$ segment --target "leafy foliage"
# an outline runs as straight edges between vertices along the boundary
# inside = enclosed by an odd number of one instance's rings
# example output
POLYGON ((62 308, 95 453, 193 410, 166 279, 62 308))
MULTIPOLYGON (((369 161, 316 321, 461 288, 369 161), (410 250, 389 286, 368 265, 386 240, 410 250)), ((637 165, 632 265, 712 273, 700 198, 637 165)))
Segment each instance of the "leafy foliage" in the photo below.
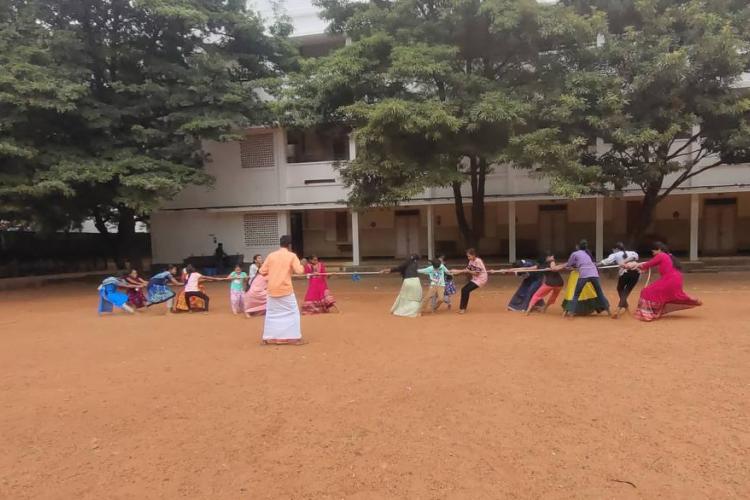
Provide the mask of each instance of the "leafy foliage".
POLYGON ((750 93, 737 87, 741 74, 750 67, 749 49, 748 10, 746 2, 685 0, 679 1, 642 0, 635 2, 572 2, 581 10, 596 5, 606 10, 616 31, 604 33, 593 59, 574 59, 566 64, 563 80, 556 86, 551 86, 540 104, 541 116, 549 117, 537 132, 514 141, 515 160, 526 167, 536 168, 553 179, 553 187, 561 194, 618 191, 634 185, 644 192, 641 219, 630 238, 637 241, 649 227, 655 205, 691 178, 724 163, 740 163, 750 160, 750 112, 750 93), (604 143, 597 149, 593 146, 596 136, 604 143))
POLYGON ((279 24, 269 36, 258 17, 247 10, 242 0, 10 0, 1 12, 0 29, 0 194, 4 216, 33 217, 44 224, 59 227, 92 215, 103 232, 105 221, 116 220, 121 238, 127 238, 135 222, 188 184, 209 184, 211 180, 202 170, 201 139, 235 140, 241 127, 270 121, 271 115, 253 87, 259 79, 277 76, 294 62, 294 52, 284 39, 289 29, 279 24))
POLYGON ((599 17, 590 15, 585 21, 570 8, 540 5, 534 0, 462 0, 450 2, 407 0, 368 2, 348 2, 341 0, 323 0, 322 4, 332 32, 346 33, 351 43, 326 57, 304 63, 299 74, 293 75, 282 89, 279 107, 283 123, 299 126, 342 122, 356 129, 357 158, 343 165, 340 172, 351 189, 350 203, 358 207, 394 203, 414 196, 429 187, 452 185, 460 228, 467 243, 476 246, 484 228, 484 183, 494 161, 505 157, 512 138, 533 130, 536 95, 541 91, 539 71, 555 71, 560 65, 559 60, 572 48, 577 51, 580 41, 594 42, 599 17), (465 182, 471 187, 472 217, 463 212, 465 182))

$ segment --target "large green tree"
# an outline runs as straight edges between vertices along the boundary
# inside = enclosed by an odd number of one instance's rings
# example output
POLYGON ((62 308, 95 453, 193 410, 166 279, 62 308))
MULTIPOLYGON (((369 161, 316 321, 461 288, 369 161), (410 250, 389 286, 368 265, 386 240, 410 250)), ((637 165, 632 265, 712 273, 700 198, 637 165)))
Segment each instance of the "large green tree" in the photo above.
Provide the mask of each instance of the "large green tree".
POLYGON ((320 0, 332 31, 346 35, 351 42, 328 56, 306 62, 299 73, 284 82, 279 105, 284 123, 300 126, 343 123, 356 129, 357 158, 341 165, 341 175, 351 189, 350 203, 358 207, 395 203, 413 197, 429 187, 451 187, 460 231, 467 245, 476 246, 483 235, 485 182, 494 162, 504 160, 510 140, 533 129, 535 101, 543 88, 539 72, 556 72, 569 51, 586 51, 596 39, 598 16, 580 17, 570 8, 537 4, 537 0, 460 0, 445 2, 426 0, 401 0, 351 3, 345 0, 320 0), (465 212, 466 194, 470 196, 471 212, 465 212))
POLYGON ((551 177, 554 190, 566 194, 618 192, 634 186, 643 193, 640 215, 629 236, 632 244, 640 243, 652 222, 655 208, 667 196, 696 176, 723 164, 741 163, 750 160, 750 94, 737 87, 741 74, 749 69, 748 46, 748 6, 746 1, 726 0, 637 0, 609 1, 571 0, 583 12, 596 5, 609 15, 611 30, 602 32, 594 59, 574 60, 557 86, 550 86, 540 107, 548 118, 534 134, 519 138, 514 142, 517 162, 551 177), (595 138, 600 138, 602 145, 595 149, 595 138))
POLYGON ((272 117, 255 89, 257 80, 275 76, 295 58, 285 39, 289 26, 279 23, 268 33, 259 17, 246 9, 245 0, 4 0, 0 9, 0 161, 3 174, 0 183, 3 211, 58 227, 91 216, 102 233, 109 237, 120 258, 127 257, 137 221, 146 218, 151 210, 189 184, 205 184, 211 181, 201 169, 205 159, 199 142, 203 139, 229 140, 237 138, 242 127, 267 121, 272 117), (109 235, 107 224, 115 224, 118 232, 109 235))

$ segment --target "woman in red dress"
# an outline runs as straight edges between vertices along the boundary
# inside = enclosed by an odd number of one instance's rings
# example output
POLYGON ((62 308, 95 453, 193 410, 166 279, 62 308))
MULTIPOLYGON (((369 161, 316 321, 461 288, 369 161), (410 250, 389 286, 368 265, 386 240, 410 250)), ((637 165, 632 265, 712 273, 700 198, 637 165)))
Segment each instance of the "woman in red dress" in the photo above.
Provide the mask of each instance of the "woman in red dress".
POLYGON ((315 314, 333 312, 338 312, 335 301, 328 288, 325 265, 314 254, 305 265, 305 273, 308 279, 308 287, 302 307, 302 314, 315 314))
POLYGON ((653 258, 647 262, 626 264, 627 267, 643 271, 657 266, 661 277, 655 282, 644 288, 641 292, 637 310, 634 316, 643 321, 653 321, 670 312, 696 307, 702 305, 701 301, 687 295, 683 289, 683 278, 680 271, 681 267, 678 261, 670 254, 667 246, 660 242, 655 242, 652 248, 653 258))
POLYGON ((132 269, 128 275, 124 278, 127 283, 135 287, 127 289, 128 301, 135 309, 146 307, 148 302, 144 292, 148 286, 148 282, 144 280, 138 275, 138 270, 132 269))

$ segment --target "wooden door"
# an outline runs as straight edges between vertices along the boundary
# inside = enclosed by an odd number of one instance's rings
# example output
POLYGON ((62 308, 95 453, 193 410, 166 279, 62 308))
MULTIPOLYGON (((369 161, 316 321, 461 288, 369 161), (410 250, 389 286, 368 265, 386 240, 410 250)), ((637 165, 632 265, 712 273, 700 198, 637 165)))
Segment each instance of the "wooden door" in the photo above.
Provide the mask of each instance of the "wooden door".
POLYGON ((410 255, 419 253, 419 225, 420 223, 419 212, 410 211, 405 213, 397 213, 395 218, 396 236, 396 247, 395 256, 399 258, 404 258, 410 255))
POLYGON ((540 253, 550 251, 557 255, 562 256, 569 251, 566 244, 566 237, 567 215, 566 205, 541 205, 539 208, 539 247, 538 249, 540 253))
POLYGON ((710 199, 705 201, 703 217, 701 230, 703 234, 703 254, 724 255, 735 253, 737 249, 736 240, 736 199, 710 199))

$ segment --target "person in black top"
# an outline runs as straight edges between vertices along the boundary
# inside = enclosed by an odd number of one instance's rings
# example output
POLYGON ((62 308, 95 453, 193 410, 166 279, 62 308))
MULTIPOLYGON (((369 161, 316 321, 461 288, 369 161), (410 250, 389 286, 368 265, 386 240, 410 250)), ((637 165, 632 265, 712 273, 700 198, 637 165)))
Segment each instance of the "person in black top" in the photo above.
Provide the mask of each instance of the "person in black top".
POLYGON ((214 253, 214 261, 216 270, 216 274, 220 275, 224 275, 225 262, 227 256, 223 248, 223 243, 218 243, 214 253))
MULTIPOLYGON (((543 275, 542 283, 532 298, 526 313, 527 315, 531 313, 534 304, 540 301, 544 301, 542 312, 546 311, 548 307, 554 304, 564 285, 564 280, 558 271, 549 270, 542 273, 543 275), (545 299, 549 294, 549 300, 545 299)), ((544 259, 540 259, 541 263, 538 269, 548 269, 556 267, 555 255, 548 251, 544 259)))
POLYGON ((526 277, 508 306, 509 310, 523 311, 528 315, 535 309, 545 312, 547 308, 555 303, 564 285, 563 279, 559 272, 552 270, 541 272, 539 271, 556 267, 555 256, 549 251, 536 262, 527 258, 517 262, 517 267, 502 272, 507 273, 526 273, 526 277), (549 300, 546 299, 549 294, 549 300))
POLYGON ((392 314, 405 317, 416 317, 420 315, 422 296, 422 288, 418 273, 419 263, 419 255, 413 254, 400 265, 393 268, 383 270, 382 272, 387 273, 397 272, 401 274, 403 281, 400 292, 391 310, 392 314))

